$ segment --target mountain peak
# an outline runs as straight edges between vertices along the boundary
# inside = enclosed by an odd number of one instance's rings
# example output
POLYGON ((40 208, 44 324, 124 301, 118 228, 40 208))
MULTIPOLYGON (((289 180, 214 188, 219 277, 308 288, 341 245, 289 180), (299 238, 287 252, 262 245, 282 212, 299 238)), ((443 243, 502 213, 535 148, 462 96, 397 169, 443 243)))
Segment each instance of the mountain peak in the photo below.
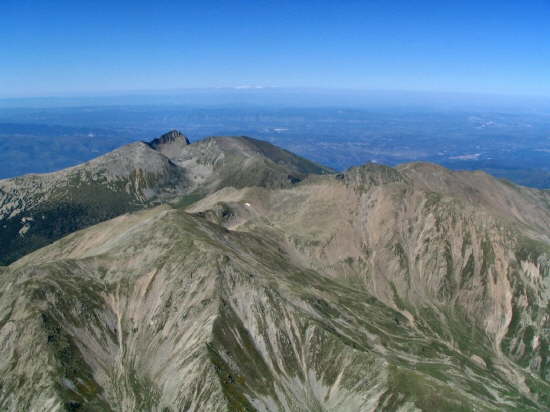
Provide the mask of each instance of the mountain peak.
POLYGON ((373 186, 377 186, 405 181, 404 177, 395 168, 371 162, 361 166, 356 166, 349 169, 343 174, 339 174, 337 178, 342 178, 351 186, 365 190, 373 186))
POLYGON ((176 145, 178 146, 185 145, 189 145, 190 143, 189 139, 183 134, 177 130, 172 130, 157 138, 148 143, 149 146, 154 149, 163 152, 163 148, 166 146, 172 146, 176 145))

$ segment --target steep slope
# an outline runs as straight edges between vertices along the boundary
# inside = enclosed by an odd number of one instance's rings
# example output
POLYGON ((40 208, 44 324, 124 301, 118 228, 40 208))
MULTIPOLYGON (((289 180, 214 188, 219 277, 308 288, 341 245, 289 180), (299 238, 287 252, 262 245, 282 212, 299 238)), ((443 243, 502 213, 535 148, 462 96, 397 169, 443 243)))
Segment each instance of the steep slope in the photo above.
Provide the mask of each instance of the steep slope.
POLYGON ((53 173, 41 175, 31 175, 0 181, 0 262, 7 263, 70 232, 113 217, 125 212, 138 209, 154 200, 171 198, 176 195, 184 193, 189 184, 184 170, 175 165, 167 158, 144 143, 135 143, 123 147, 111 153, 78 166, 53 173))
POLYGON ((468 358, 475 360, 491 376, 501 370, 528 396, 548 404, 550 389, 550 359, 548 355, 550 340, 550 247, 548 243, 549 229, 543 224, 550 216, 545 192, 513 186, 485 175, 480 178, 480 190, 473 191, 478 173, 455 173, 433 166, 439 174, 423 173, 420 180, 415 173, 404 173, 384 166, 366 165, 336 176, 311 178, 304 184, 278 191, 270 191, 259 188, 240 190, 224 189, 191 206, 190 210, 232 229, 254 233, 269 233, 285 245, 288 253, 305 265, 341 283, 367 291, 407 318, 416 329, 424 331, 468 358), (518 215, 521 206, 527 213, 518 215), (442 172, 447 180, 439 179, 442 172))
POLYGON ((232 411, 529 411, 550 410, 550 225, 549 193, 508 184, 478 172, 454 172, 428 164, 412 164, 391 168, 371 163, 340 174, 322 174, 326 171, 249 138, 211 138, 191 145, 176 132, 144 146, 181 171, 190 189, 181 196, 203 197, 191 205, 172 203, 124 215, 67 236, 0 269, 0 410, 232 411))
POLYGON ((498 180, 484 172, 453 171, 434 164, 426 163, 412 163, 398 166, 397 170, 404 176, 415 182, 418 187, 429 192, 434 192, 457 197, 462 199, 473 205, 479 205, 489 209, 493 213, 523 224, 527 227, 531 227, 541 234, 547 232, 550 222, 548 211, 550 207, 550 192, 546 190, 538 190, 513 184, 503 180, 498 180))
POLYGON ((309 174, 322 174, 333 173, 331 169, 316 164, 277 147, 269 143, 247 137, 211 137, 187 146, 183 150, 173 152, 168 156, 174 163, 191 172, 193 179, 197 184, 197 192, 203 194, 212 192, 220 188, 228 186, 240 188, 249 186, 276 187, 285 187, 302 180, 309 174))
POLYGON ((407 318, 362 290, 346 286, 299 264, 268 236, 229 231, 198 216, 160 207, 106 222, 67 237, 16 262, 2 276, 0 303, 6 313, 0 324, 2 359, 0 363, 0 408, 7 410, 25 410, 286 411, 334 411, 493 410, 511 409, 536 410, 541 405, 520 392, 504 373, 496 371, 492 375, 448 344, 434 340, 429 332, 410 326, 407 318))
POLYGON ((43 175, 28 175, 12 179, 0 180, 0 264, 6 264, 69 233, 130 211, 171 200, 180 200, 183 204, 188 203, 227 185, 238 187, 258 185, 268 187, 285 187, 302 179, 309 173, 326 173, 330 171, 269 144, 248 138, 236 137, 211 138, 192 144, 180 132, 172 131, 149 143, 133 143, 84 164, 57 172, 43 175))

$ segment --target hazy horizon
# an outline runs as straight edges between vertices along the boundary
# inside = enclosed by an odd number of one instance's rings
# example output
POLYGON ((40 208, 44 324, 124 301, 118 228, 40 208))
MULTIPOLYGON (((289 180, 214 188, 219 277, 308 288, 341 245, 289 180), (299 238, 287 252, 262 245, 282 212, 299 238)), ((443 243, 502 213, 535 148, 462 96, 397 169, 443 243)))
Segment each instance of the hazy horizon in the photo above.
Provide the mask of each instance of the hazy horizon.
POLYGON ((402 0, 391 2, 371 1, 323 2, 322 7, 314 1, 281 1, 274 7, 269 1, 197 2, 159 3, 121 1, 114 3, 101 0, 92 4, 62 0, 53 4, 30 0, 4 0, 0 6, 0 61, 0 97, 18 97, 122 93, 200 88, 219 88, 253 86, 285 88, 311 88, 424 92, 550 96, 550 84, 548 80, 550 28, 547 22, 550 15, 550 3, 543 0, 530 0, 523 2, 482 2, 466 1, 452 4, 430 1, 412 3, 402 0))
POLYGON ((0 98, 0 109, 48 109, 69 107, 152 106, 218 107, 248 107, 314 108, 335 107, 375 110, 405 110, 507 112, 550 114, 550 97, 538 96, 497 94, 384 90, 363 90, 316 88, 246 88, 242 87, 228 88, 193 88, 174 90, 139 90, 122 92, 34 96, 0 98))

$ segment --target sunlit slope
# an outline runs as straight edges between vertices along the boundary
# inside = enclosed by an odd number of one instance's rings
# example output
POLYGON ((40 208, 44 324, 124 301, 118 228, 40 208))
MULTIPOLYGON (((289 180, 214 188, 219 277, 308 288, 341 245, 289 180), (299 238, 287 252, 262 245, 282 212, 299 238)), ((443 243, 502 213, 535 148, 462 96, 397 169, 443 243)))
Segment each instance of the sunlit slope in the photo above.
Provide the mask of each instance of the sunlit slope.
POLYGON ((215 137, 190 144, 187 138, 177 131, 172 131, 148 143, 139 142, 128 145, 81 165, 50 174, 24 176, 0 181, 0 264, 6 264, 71 232, 131 211, 170 201, 179 201, 184 205, 224 186, 244 187, 249 186, 283 187, 296 183, 310 173, 327 173, 331 171, 267 143, 244 137, 215 137))
POLYGON ((2 366, 2 407, 8 410, 82 408, 86 410, 221 410, 280 411, 387 410, 442 407, 452 410, 471 410, 473 404, 481 410, 495 410, 509 403, 537 407, 503 377, 489 375, 483 368, 445 343, 433 341, 430 332, 412 327, 405 316, 391 309, 365 291, 349 287, 299 265, 269 238, 231 231, 181 211, 158 208, 106 222, 70 236, 17 262, 4 273, 0 300, 6 314, 1 327, 5 357, 2 366))
POLYGON ((88 410, 366 411, 423 410, 543 410, 548 407, 546 285, 545 244, 522 237, 523 225, 492 216, 484 206, 473 207, 457 199, 424 191, 407 177, 392 169, 369 165, 343 175, 312 178, 289 189, 223 189, 190 208, 195 214, 165 206, 123 216, 75 233, 12 264, 2 275, 2 348, 8 354, 2 364, 3 407, 9 410, 47 406, 52 410, 79 407, 88 410))
POLYGON ((548 194, 504 183, 484 174, 455 172, 430 165, 406 165, 398 170, 376 165, 366 165, 336 176, 314 177, 296 187, 276 191, 254 188, 240 190, 224 189, 191 206, 189 210, 234 230, 271 234, 295 260, 341 284, 369 293, 407 318, 409 326, 452 348, 463 356, 475 362, 490 376, 502 376, 531 398, 548 403, 550 321, 549 290, 550 248, 548 244, 549 226, 548 194))
MULTIPOLYGON (((181 201, 126 214, 71 234, 0 269, 0 389, 0 410, 222 411, 536 411, 550 409, 550 378, 548 348, 550 340, 550 212, 547 192, 512 185, 478 172, 454 172, 428 164, 408 164, 394 169, 370 163, 336 175, 301 162, 296 166, 287 151, 277 155, 248 138, 214 138, 170 150, 167 165, 184 169, 186 182, 200 181, 201 192, 185 192, 181 201), (232 153, 247 157, 240 164, 232 153)), ((178 134, 160 143, 173 145, 178 134)))

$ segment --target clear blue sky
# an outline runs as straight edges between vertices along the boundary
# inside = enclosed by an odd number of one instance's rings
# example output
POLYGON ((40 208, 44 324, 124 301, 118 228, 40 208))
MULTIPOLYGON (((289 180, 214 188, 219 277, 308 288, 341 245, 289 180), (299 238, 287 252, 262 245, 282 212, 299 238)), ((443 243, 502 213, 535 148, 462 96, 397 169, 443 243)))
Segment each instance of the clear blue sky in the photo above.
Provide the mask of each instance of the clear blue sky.
POLYGON ((0 0, 0 97, 135 90, 144 90, 251 85, 287 87, 328 87, 332 88, 414 90, 550 95, 550 0, 453 1, 449 0, 275 1, 249 0, 218 1, 32 0, 0 0))

